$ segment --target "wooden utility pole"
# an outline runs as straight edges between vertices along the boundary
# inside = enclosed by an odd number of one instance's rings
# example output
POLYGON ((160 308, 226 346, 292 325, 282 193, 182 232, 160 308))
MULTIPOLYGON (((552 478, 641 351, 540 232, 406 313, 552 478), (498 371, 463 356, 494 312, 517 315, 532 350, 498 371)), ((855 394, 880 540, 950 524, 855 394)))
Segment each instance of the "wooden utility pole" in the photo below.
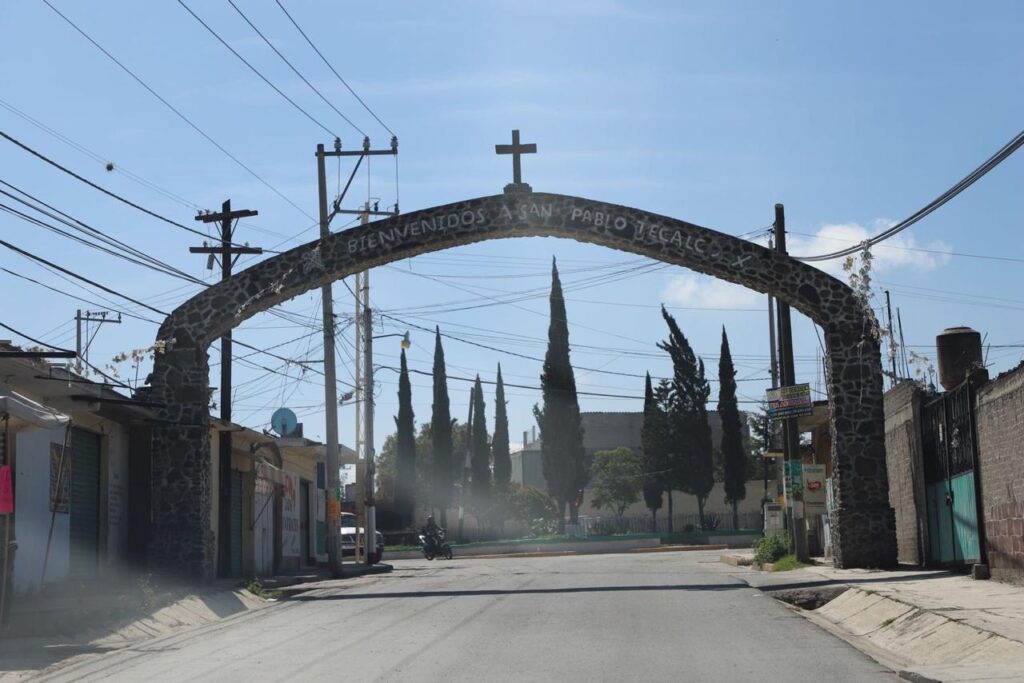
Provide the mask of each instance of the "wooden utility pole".
MULTIPOLYGON (((790 487, 786 492, 786 498, 789 506, 791 523, 790 527, 794 553, 799 561, 805 562, 809 561, 807 541, 806 522, 801 481, 800 486, 790 487)), ((781 386, 790 386, 795 384, 795 376, 791 322, 789 305, 779 300, 778 304, 779 338, 781 350, 781 386)), ((783 418, 783 444, 787 469, 791 477, 802 471, 802 459, 799 449, 798 417, 783 418)), ((775 249, 782 254, 787 254, 784 209, 783 204, 775 204, 775 249)))
MULTIPOLYGON (((190 247, 190 253, 208 254, 208 268, 212 269, 213 260, 220 256, 222 281, 231 278, 232 268, 238 256, 245 254, 263 254, 261 247, 237 246, 233 243, 233 223, 240 218, 259 215, 255 210, 231 210, 231 200, 225 200, 222 205, 222 211, 218 213, 205 213, 197 215, 194 220, 205 223, 221 223, 220 245, 214 246, 190 247)), ((231 492, 231 465, 232 438, 230 431, 221 431, 219 435, 218 473, 219 477, 218 538, 218 576, 223 578, 231 576, 230 527, 232 499, 231 492)), ((230 424, 231 418, 232 352, 232 336, 229 330, 221 338, 220 419, 230 424)))

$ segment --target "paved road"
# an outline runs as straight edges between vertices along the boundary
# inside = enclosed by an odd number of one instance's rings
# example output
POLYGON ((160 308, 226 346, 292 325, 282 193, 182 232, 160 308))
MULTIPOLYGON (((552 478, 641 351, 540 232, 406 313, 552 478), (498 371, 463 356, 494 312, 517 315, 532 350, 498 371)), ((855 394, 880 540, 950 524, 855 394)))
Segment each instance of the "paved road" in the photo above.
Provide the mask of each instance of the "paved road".
POLYGON ((852 681, 895 680, 891 672, 729 574, 737 570, 720 565, 714 552, 553 557, 549 558, 396 562, 396 572, 304 594, 292 601, 233 617, 214 625, 110 654, 52 674, 47 680, 202 681, 287 681, 308 680, 481 682, 486 681, 852 681))

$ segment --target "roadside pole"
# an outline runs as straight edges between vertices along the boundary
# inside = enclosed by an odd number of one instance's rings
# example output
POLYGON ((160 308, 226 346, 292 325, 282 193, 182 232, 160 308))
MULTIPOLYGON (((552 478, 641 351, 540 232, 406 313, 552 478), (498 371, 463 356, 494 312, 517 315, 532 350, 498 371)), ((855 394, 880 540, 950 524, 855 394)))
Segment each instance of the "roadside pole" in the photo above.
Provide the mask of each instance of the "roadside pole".
MULTIPOLYGON (((322 286, 322 317, 323 325, 326 423, 325 438, 327 481, 327 504, 326 517, 328 562, 329 570, 336 575, 341 575, 342 565, 340 511, 341 505, 338 418, 338 403, 335 360, 335 321, 333 309, 333 284, 329 282, 322 286)), ((318 144, 316 148, 318 188, 320 236, 325 240, 330 234, 329 227, 330 215, 328 210, 324 144, 318 144)), ((340 140, 335 140, 335 148, 340 150, 340 140)))
POLYGON ((364 499, 366 539, 366 564, 371 565, 376 549, 375 482, 375 456, 373 428, 374 412, 374 390, 372 344, 372 310, 367 304, 363 310, 363 349, 364 353, 363 366, 364 377, 363 388, 363 399, 365 403, 362 413, 364 419, 363 428, 364 466, 365 473, 364 492, 364 499))
MULTIPOLYGON (((787 486, 786 497, 791 523, 790 527, 794 553, 799 561, 805 562, 809 560, 807 540, 806 522, 802 489, 802 458, 799 451, 799 435, 797 417, 783 418, 783 443, 785 457, 787 480, 793 477, 801 478, 801 486, 793 487, 787 486)), ((790 310, 789 304, 778 301, 779 337, 781 352, 781 386, 792 386, 795 382, 795 375, 790 310)), ((787 254, 786 243, 784 208, 782 204, 775 204, 775 236, 776 250, 782 254, 787 254)))
MULTIPOLYGON (((232 496, 231 473, 232 434, 230 429, 219 433, 217 466, 218 480, 217 559, 217 575, 222 578, 231 577, 231 512, 233 505, 232 496)), ((213 260, 218 254, 221 260, 222 281, 230 279, 235 257, 245 254, 263 254, 262 248, 233 245, 233 223, 239 218, 257 216, 258 212, 254 210, 232 210, 230 199, 222 203, 222 211, 218 213, 200 213, 194 220, 205 223, 220 223, 221 231, 220 246, 214 246, 190 247, 190 253, 208 254, 208 267, 212 269, 213 260)), ((232 383, 232 334, 229 330, 220 339, 221 362, 220 369, 220 418, 226 423, 231 423, 232 383)))

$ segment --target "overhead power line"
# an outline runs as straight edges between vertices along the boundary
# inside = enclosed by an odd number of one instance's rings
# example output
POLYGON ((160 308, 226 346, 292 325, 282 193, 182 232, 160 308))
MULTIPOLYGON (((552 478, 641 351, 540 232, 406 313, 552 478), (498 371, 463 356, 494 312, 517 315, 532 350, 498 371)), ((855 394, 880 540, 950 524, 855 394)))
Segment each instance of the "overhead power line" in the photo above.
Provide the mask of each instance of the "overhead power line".
POLYGON ((311 220, 315 218, 231 153, 163 97, 131 70, 115 57, 75 23, 51 4, 48 0, 42 0, 47 6, 139 84, 183 121, 240 167, 284 201, 311 220))
MULTIPOLYGON (((27 281, 54 292, 87 304, 105 309, 106 305, 68 293, 46 284, 28 276, 12 271, 4 267, 0 267, 0 271, 5 272, 10 275, 27 281)), ((150 322, 154 324, 160 324, 156 321, 127 311, 118 311, 124 315, 145 322, 150 322)))
POLYGON ((0 246, 3 246, 32 260, 58 270, 76 279, 80 280, 111 294, 119 297, 160 315, 167 316, 167 313, 138 300, 96 282, 90 279, 73 272, 41 257, 20 248, 3 240, 0 240, 0 246))
POLYGON ((133 181, 169 199, 189 208, 201 210, 203 207, 133 172, 122 166, 111 161, 26 113, 20 110, 4 100, 0 99, 0 106, 14 114, 55 138, 105 166, 107 170, 119 173, 133 181))
POLYGON ((176 1, 226 48, 270 87, 308 119, 332 137, 340 137, 307 111, 281 90, 262 73, 233 48, 215 31, 204 21, 182 0, 176 1))
POLYGON ((275 0, 276 3, 289 20, 324 63, 334 74, 341 83, 350 93, 383 128, 394 137, 396 135, 365 102, 350 86, 326 58, 279 0, 275 0))
POLYGON ((180 223, 136 203, 89 180, 6 133, 0 130, 0 136, 27 152, 70 176, 110 197, 165 223, 205 238, 210 237, 206 233, 186 225, 180 223))
POLYGON ((280 52, 277 48, 253 23, 232 0, 227 0, 232 7, 253 30, 310 89, 325 103, 347 123, 366 138, 366 133, 354 123, 332 103, 280 52))
POLYGON ((960 194, 1001 163, 1024 144, 1024 131, 1021 131, 997 152, 957 183, 915 213, 879 234, 855 246, 831 253, 814 256, 795 256, 796 259, 807 262, 818 262, 848 256, 863 250, 887 239, 910 227, 960 194))

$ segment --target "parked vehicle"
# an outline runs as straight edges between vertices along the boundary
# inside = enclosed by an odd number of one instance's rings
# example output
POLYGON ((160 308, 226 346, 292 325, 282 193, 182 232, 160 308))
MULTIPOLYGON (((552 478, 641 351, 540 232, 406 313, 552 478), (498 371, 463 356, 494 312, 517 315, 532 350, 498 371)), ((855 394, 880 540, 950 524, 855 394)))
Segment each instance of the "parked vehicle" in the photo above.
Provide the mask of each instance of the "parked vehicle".
POLYGON ((418 536, 424 556, 428 561, 438 556, 442 556, 450 560, 454 556, 450 545, 447 540, 447 535, 445 529, 440 529, 434 539, 422 534, 418 536))
MULTIPOLYGON (((341 533, 342 543, 342 556, 354 556, 356 547, 357 520, 355 514, 343 512, 341 533)), ((382 561, 384 550, 384 535, 380 532, 376 530, 375 557, 372 559, 376 562, 382 561)), ((365 535, 365 528, 358 526, 358 532, 360 536, 365 535)))

